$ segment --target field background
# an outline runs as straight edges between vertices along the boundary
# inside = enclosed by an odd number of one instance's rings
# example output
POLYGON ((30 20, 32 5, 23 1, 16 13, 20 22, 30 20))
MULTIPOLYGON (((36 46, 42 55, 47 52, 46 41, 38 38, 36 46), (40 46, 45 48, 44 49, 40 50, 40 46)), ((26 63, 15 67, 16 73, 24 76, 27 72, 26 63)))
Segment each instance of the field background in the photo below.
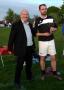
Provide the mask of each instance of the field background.
MULTIPOLYGON (((64 90, 64 59, 62 55, 63 45, 64 42, 63 41, 61 29, 61 26, 58 26, 58 29, 56 33, 55 34, 55 38, 57 53, 57 67, 58 71, 60 71, 63 78, 63 80, 61 81, 56 80, 53 76, 49 77, 48 77, 43 81, 40 80, 40 73, 39 64, 33 64, 33 72, 35 79, 35 80, 30 83, 26 80, 25 72, 23 68, 22 77, 22 82, 26 89, 27 90, 64 90)), ((15 70, 15 64, 16 66, 15 57, 12 55, 5 55, 7 56, 3 56, 3 60, 4 60, 5 67, 3 69, 2 64, 0 60, 0 90, 15 90, 14 86, 13 85, 14 76, 15 70)), ((10 32, 10 28, 0 28, 0 46, 7 45, 8 41, 9 34, 10 32)), ((50 64, 50 62, 46 62, 47 66, 51 65, 50 64)), ((35 40, 36 42, 36 47, 37 45, 37 40, 35 40)))

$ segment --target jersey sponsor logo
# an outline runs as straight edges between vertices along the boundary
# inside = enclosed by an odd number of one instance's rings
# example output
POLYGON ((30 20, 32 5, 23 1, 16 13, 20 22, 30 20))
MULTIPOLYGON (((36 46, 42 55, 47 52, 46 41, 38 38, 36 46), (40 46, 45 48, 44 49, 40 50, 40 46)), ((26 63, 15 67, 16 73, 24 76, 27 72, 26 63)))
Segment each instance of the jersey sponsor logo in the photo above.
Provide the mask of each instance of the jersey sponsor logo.
POLYGON ((53 23, 53 19, 46 19, 44 20, 40 23, 37 25, 39 26, 43 24, 52 23, 53 23))

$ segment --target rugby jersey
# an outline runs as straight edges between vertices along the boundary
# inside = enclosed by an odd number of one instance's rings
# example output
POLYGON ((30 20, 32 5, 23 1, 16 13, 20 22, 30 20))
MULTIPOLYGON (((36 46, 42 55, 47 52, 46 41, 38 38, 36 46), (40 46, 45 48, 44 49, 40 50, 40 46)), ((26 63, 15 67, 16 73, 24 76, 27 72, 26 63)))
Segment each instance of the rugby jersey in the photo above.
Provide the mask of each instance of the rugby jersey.
MULTIPOLYGON (((57 28, 57 25, 53 18, 54 17, 48 16, 44 19, 40 17, 38 17, 35 21, 35 28, 36 32, 39 31, 41 33, 46 33, 46 32, 50 33, 50 27, 54 27, 57 28)), ((54 39, 54 35, 52 34, 49 36, 40 36, 38 37, 39 41, 49 41, 53 39, 54 39)))

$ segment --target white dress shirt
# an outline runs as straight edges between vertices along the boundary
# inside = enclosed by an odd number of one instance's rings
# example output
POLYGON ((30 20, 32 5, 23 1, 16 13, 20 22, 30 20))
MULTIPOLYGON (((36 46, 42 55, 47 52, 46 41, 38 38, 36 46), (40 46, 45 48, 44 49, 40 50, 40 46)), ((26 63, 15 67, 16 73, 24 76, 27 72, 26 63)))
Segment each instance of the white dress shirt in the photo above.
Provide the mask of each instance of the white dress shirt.
POLYGON ((27 39, 27 46, 32 46, 33 45, 32 36, 31 30, 29 24, 29 22, 26 22, 26 23, 22 21, 25 31, 27 39))

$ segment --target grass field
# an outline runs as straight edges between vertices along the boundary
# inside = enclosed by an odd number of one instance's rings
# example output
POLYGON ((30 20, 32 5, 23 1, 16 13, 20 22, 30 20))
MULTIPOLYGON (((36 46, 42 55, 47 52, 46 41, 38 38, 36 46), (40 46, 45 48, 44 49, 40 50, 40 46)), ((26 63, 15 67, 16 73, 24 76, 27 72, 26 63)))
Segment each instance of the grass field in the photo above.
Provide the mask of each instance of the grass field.
MULTIPOLYGON (((55 33, 55 37, 57 52, 57 67, 59 68, 56 68, 60 71, 63 78, 63 80, 61 81, 56 80, 53 76, 47 77, 46 78, 44 81, 42 81, 38 78, 40 78, 40 72, 39 65, 37 64, 33 64, 33 72, 35 79, 35 80, 30 83, 26 80, 25 72, 23 69, 22 76, 22 82, 24 86, 26 89, 27 90, 64 90, 64 59, 62 55, 63 44, 62 37, 61 28, 59 25, 57 32, 55 33)), ((0 90, 15 90, 14 86, 13 85, 14 75, 15 71, 15 67, 16 63, 14 59, 15 57, 12 55, 5 55, 7 56, 3 56, 5 67, 3 68, 0 60, 0 90)), ((8 28, 0 28, 0 46, 5 45, 7 45, 9 35, 10 29, 8 28)), ((50 65, 49 61, 48 63, 47 61, 47 65, 50 65)))

